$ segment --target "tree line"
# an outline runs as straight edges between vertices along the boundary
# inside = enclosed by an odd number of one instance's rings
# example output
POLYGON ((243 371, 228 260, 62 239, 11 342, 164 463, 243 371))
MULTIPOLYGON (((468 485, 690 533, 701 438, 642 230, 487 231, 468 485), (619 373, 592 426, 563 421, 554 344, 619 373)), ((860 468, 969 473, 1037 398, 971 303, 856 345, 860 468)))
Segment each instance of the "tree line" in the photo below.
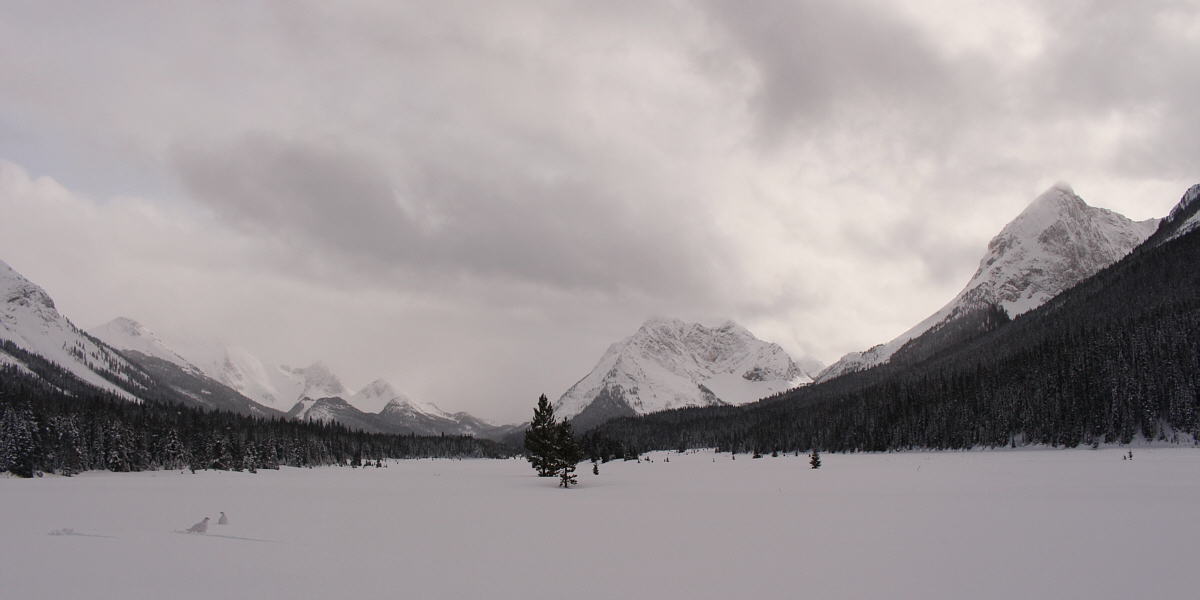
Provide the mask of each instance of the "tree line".
MULTIPOLYGON (((392 458, 506 458, 518 454, 514 449, 491 441, 465 436, 421 436, 365 433, 336 424, 248 416, 225 411, 211 411, 156 399, 136 403, 79 382, 40 357, 26 353, 18 357, 32 370, 48 373, 55 386, 15 365, 0 365, 0 471, 28 478, 40 472, 70 475, 89 470, 132 471, 170 469, 254 471, 285 466, 303 467, 327 465, 368 466, 392 458)), ((21 351, 5 345, 5 351, 16 355, 21 351)))

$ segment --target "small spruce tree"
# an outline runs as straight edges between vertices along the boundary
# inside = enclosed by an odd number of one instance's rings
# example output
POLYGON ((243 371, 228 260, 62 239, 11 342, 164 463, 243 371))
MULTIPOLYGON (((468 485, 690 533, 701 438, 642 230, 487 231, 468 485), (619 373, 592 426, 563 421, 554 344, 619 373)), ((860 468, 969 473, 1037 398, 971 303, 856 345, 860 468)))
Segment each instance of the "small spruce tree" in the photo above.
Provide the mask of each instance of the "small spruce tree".
POLYGON ((529 427, 525 433, 524 445, 526 450, 526 457, 537 472, 539 477, 551 477, 557 475, 557 470, 555 462, 555 446, 557 442, 558 426, 553 413, 553 409, 546 396, 542 394, 529 427))
POLYGON ((816 448, 813 448, 811 455, 810 464, 812 469, 816 469, 820 468, 821 464, 819 453, 816 448))
POLYGON ((557 426, 554 448, 554 463, 555 473, 560 477, 560 486, 569 489, 570 485, 577 484, 576 467, 579 462, 583 460, 584 455, 575 440, 570 422, 565 421, 557 426))

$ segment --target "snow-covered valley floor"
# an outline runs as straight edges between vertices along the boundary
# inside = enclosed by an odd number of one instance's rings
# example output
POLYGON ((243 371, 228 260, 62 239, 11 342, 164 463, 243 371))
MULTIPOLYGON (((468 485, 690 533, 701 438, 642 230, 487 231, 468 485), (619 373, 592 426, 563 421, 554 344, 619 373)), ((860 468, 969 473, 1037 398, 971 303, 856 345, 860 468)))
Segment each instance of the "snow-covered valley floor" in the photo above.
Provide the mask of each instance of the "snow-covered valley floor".
POLYGON ((536 478, 525 461, 431 460, 393 462, 385 469, 321 468, 242 473, 216 472, 90 473, 70 478, 0 479, 0 598, 773 598, 1196 598, 1200 585, 1200 449, 1134 447, 1134 460, 1121 460, 1126 449, 1101 449, 824 455, 822 469, 810 470, 806 457, 752 458, 704 451, 683 455, 654 452, 652 461, 602 464, 599 477, 581 464, 579 487, 563 491, 551 480, 536 478), (206 516, 212 518, 206 534, 180 533, 206 516), (229 514, 230 525, 216 525, 220 510, 229 514))

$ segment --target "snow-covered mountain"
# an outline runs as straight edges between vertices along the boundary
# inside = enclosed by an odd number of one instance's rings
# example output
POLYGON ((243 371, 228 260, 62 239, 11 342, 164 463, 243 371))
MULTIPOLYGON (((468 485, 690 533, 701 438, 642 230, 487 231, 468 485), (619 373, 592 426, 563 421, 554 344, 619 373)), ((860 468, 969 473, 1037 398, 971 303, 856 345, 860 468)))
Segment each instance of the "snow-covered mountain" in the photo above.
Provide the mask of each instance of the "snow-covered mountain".
POLYGON ((990 304, 1003 307, 1011 318, 1037 307, 1061 292, 1122 258, 1149 237, 1158 226, 1158 218, 1135 222, 1110 210, 1088 206, 1067 184, 1059 183, 1040 195, 996 236, 992 239, 976 273, 961 292, 947 305, 895 339, 862 352, 849 353, 817 375, 816 382, 823 382, 843 374, 864 369, 887 362, 904 344, 941 324, 945 324, 990 304))
MULTIPOLYGON (((130 400, 138 400, 136 392, 142 387, 129 374, 138 371, 129 361, 104 344, 84 333, 58 312, 52 299, 43 289, 22 276, 5 263, 0 260, 0 339, 10 342, 20 349, 40 356, 57 364, 82 381, 130 400)), ((20 359, 0 349, 0 364, 14 364, 25 367, 20 359)))
POLYGON ((577 429, 582 430, 615 416, 641 414, 676 408, 751 402, 811 381, 823 365, 812 359, 804 359, 799 365, 778 345, 760 340, 743 327, 731 321, 714 328, 675 319, 654 318, 646 321, 634 335, 610 346, 592 371, 566 392, 554 405, 555 413, 561 418, 573 420, 577 429))

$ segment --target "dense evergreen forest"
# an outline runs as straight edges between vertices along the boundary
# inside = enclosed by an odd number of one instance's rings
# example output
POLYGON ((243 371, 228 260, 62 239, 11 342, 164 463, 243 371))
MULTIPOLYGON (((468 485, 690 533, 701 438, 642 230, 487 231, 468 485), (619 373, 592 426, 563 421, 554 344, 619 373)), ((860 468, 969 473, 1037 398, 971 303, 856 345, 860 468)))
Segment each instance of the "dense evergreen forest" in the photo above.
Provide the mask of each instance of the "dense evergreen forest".
POLYGON ((1032 311, 1010 321, 999 307, 982 306, 956 323, 935 329, 907 344, 886 364, 740 407, 695 408, 611 420, 584 434, 582 444, 588 456, 605 460, 652 450, 710 447, 732 452, 882 451, 924 448, 951 449, 1039 444, 1072 447, 1084 444, 1130 443, 1139 433, 1151 439, 1190 443, 1200 436, 1200 233, 1200 229, 1161 246, 1138 251, 1032 311))
POLYGON ((362 433, 340 425, 248 416, 225 411, 211 411, 167 401, 132 402, 83 384, 46 361, 14 348, 6 348, 44 379, 29 374, 12 365, 0 366, 0 470, 28 478, 40 472, 70 475, 89 470, 134 471, 165 469, 212 469, 240 471, 326 465, 371 466, 389 458, 453 458, 472 457, 505 458, 517 454, 516 450, 491 441, 464 436, 413 436, 362 433))

